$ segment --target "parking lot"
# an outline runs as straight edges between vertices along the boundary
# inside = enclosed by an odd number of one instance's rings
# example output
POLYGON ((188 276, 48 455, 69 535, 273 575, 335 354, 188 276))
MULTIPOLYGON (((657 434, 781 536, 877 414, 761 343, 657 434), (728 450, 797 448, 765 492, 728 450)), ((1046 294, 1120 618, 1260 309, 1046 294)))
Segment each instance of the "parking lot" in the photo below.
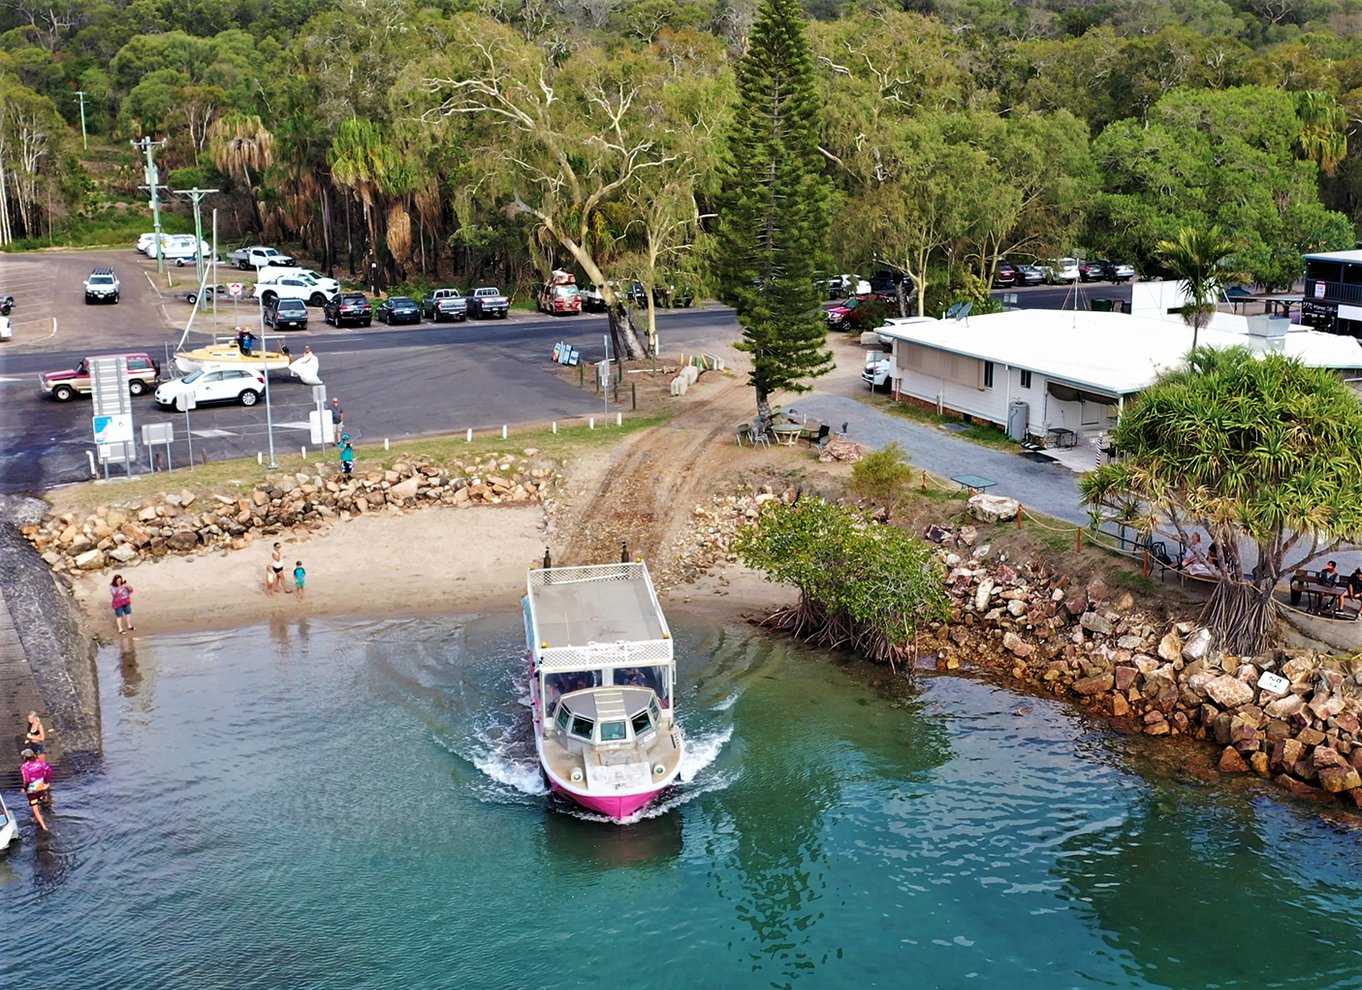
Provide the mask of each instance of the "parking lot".
MULTIPOLYGON (((550 357, 555 341, 566 341, 579 349, 583 362, 602 358, 608 329, 604 314, 557 317, 514 310, 508 319, 339 330, 324 323, 320 309, 312 308, 308 330, 287 333, 287 342, 296 356, 306 343, 319 356, 321 377, 329 395, 342 398, 347 430, 359 445, 397 439, 583 418, 601 412, 601 399, 556 377, 550 357)), ((37 383, 41 372, 73 367, 87 355, 146 351, 163 365, 163 376, 174 374, 172 355, 192 309, 184 294, 195 287, 192 266, 157 274, 153 263, 130 248, 126 251, 0 254, 0 290, 16 296, 13 340, 0 346, 0 491, 30 492, 91 477, 87 451, 93 452, 90 399, 59 403, 43 395, 37 383), (93 267, 111 265, 122 282, 118 305, 85 305, 81 283, 93 267)), ((202 407, 188 414, 195 459, 219 460, 267 452, 271 433, 277 451, 296 451, 309 442, 308 414, 314 407, 312 389, 281 371, 271 375, 268 405, 202 407)), ((711 303, 701 308, 659 312, 660 347, 667 354, 724 348, 740 335, 731 309, 711 303)), ((235 308, 220 300, 217 317, 199 315, 188 346, 206 343, 214 329, 228 335, 234 325, 258 326, 258 306, 247 297, 235 308)), ((159 410, 149 395, 134 400, 134 426, 169 421, 175 427, 172 464, 187 462, 186 414, 159 410)), ((222 268, 219 282, 245 281, 245 274, 222 268)))

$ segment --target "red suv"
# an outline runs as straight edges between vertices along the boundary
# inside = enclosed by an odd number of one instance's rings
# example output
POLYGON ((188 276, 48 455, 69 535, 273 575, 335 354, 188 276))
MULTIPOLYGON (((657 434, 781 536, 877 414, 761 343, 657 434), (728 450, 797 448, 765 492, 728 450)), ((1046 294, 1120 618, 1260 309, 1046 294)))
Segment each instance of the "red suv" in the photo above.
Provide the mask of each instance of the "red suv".
POLYGON ((97 357, 126 357, 129 392, 135 396, 140 396, 155 387, 159 378, 160 364, 144 352, 112 355, 98 355, 85 358, 73 369, 43 373, 40 377, 40 386, 44 393, 59 401, 69 401, 79 394, 91 394, 93 390, 91 375, 91 362, 97 357))
POLYGON ((998 287, 1012 287, 1022 283, 1022 274, 1016 265, 1004 262, 997 265, 993 278, 993 286, 998 287))

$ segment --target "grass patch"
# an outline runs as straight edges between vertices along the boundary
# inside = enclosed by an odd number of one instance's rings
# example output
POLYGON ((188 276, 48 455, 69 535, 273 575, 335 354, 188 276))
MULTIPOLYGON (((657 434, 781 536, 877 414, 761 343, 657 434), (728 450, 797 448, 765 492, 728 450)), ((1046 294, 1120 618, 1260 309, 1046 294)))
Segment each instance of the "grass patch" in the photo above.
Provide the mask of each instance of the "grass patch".
MULTIPOLYGON (((277 468, 271 469, 247 458, 201 464, 107 484, 88 482, 53 490, 47 494, 57 512, 87 512, 102 504, 135 504, 161 493, 187 489, 201 497, 216 495, 232 498, 244 497, 269 475, 304 472, 316 475, 323 465, 335 468, 339 462, 333 451, 310 452, 305 461, 300 453, 279 454, 276 458, 277 468)), ((540 456, 560 462, 583 451, 607 447, 634 433, 661 425, 667 417, 627 418, 621 426, 606 426, 591 430, 585 425, 560 428, 556 435, 549 429, 513 434, 504 440, 498 435, 477 437, 469 444, 462 435, 414 439, 392 443, 390 450, 383 450, 381 443, 356 445, 357 471, 388 469, 405 457, 423 457, 442 464, 468 461, 496 455, 517 454, 528 448, 537 448, 540 456)), ((110 479, 119 479, 118 469, 111 469, 110 479)))
MULTIPOLYGON (((147 203, 111 203, 99 207, 82 215, 73 216, 46 236, 20 239, 0 247, 0 251, 16 252, 58 248, 68 249, 121 248, 131 249, 140 235, 152 229, 152 220, 147 203)), ((164 211, 161 217, 163 232, 193 234, 194 226, 191 218, 164 211)))

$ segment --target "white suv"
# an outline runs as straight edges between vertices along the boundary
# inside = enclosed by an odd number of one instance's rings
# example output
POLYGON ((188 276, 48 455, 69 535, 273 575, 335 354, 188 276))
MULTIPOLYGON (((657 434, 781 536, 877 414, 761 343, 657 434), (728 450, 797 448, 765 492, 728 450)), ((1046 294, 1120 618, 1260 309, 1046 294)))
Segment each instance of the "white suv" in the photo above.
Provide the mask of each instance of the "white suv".
POLYGON ((205 367, 181 378, 170 380, 158 386, 154 394, 155 401, 162 407, 174 407, 179 395, 192 395, 196 405, 217 402, 238 402, 244 406, 253 406, 260 398, 266 386, 263 371, 236 367, 205 367))
POLYGON ((118 278, 111 268, 105 267, 94 268, 91 274, 84 282, 84 299, 87 304, 94 302, 109 302, 117 304, 119 300, 120 286, 118 278))

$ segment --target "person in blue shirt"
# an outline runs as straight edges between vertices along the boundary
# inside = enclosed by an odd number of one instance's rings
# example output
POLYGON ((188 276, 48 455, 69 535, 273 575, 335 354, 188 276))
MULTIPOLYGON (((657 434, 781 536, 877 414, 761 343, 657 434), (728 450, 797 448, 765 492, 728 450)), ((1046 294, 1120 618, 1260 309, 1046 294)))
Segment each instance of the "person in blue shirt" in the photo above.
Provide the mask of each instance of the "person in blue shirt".
POLYGON ((294 571, 295 591, 299 599, 302 600, 305 592, 305 581, 306 573, 301 560, 297 560, 295 566, 294 571))
POLYGON ((354 454, 353 447, 348 439, 343 439, 340 446, 340 459, 342 472, 344 476, 350 476, 353 470, 354 454))

